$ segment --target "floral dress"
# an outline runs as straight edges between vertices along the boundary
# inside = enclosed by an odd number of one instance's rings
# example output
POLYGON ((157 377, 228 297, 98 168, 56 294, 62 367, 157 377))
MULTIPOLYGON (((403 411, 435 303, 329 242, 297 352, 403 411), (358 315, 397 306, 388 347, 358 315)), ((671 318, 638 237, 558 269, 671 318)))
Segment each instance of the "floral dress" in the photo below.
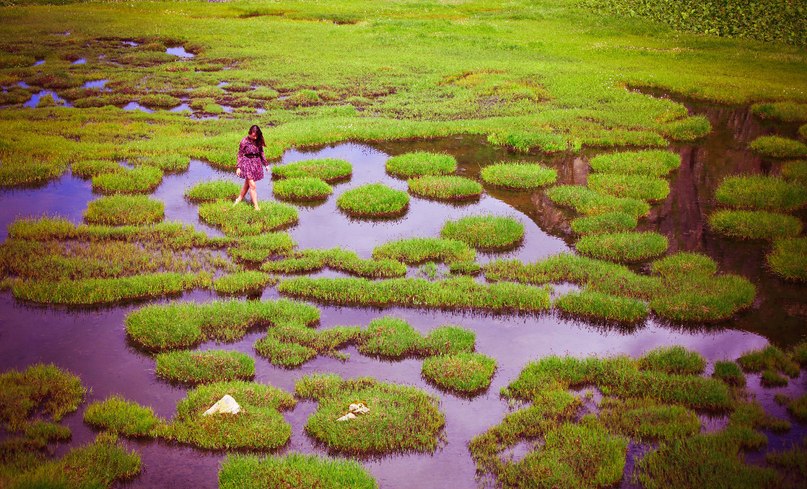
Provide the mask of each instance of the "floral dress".
POLYGON ((264 156, 263 147, 258 146, 255 142, 248 137, 241 139, 237 156, 237 166, 241 171, 241 177, 245 179, 250 179, 256 181, 263 179, 264 175, 263 167, 267 164, 266 160, 264 156))

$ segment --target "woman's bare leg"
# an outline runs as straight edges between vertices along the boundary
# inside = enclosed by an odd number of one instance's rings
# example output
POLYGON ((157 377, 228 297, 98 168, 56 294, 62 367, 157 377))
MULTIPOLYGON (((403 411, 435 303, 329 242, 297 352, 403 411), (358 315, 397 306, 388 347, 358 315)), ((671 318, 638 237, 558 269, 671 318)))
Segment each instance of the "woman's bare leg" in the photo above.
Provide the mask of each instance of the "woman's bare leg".
POLYGON ((244 184, 241 190, 239 195, 236 199, 234 203, 234 205, 236 205, 242 201, 246 194, 249 188, 249 184, 247 180, 245 180, 244 184))
POLYGON ((258 204, 258 200, 255 181, 250 178, 247 182, 249 188, 249 192, 251 200, 255 209, 260 211, 260 208, 258 204))

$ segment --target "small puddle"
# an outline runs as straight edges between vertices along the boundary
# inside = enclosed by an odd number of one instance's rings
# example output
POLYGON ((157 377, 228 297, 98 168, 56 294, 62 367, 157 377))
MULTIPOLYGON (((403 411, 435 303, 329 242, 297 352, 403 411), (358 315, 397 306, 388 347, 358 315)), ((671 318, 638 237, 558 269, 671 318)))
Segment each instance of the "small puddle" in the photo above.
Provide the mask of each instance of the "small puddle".
POLYGON ((168 110, 171 112, 186 112, 184 111, 192 112, 192 110, 189 105, 188 103, 182 103, 177 106, 170 109, 168 110))
POLYGON ((86 64, 87 61, 86 58, 80 58, 70 63, 73 65, 81 65, 86 64))
POLYGON ((233 108, 232 106, 225 105, 221 105, 221 107, 225 114, 226 113, 232 113, 234 109, 233 108))
POLYGON ((258 114, 262 114, 266 113, 266 109, 262 108, 256 108, 256 113, 258 114))
POLYGON ((223 88, 229 85, 229 82, 223 81, 222 81, 217 84, 217 87, 222 88, 223 88))
POLYGON ((41 90, 39 93, 33 94, 29 100, 23 104, 24 107, 29 108, 34 108, 38 107, 40 102, 42 98, 49 96, 53 98, 54 102, 59 106, 72 107, 70 103, 51 90, 41 90))
POLYGON ((125 40, 121 42, 124 46, 131 47, 136 47, 140 45, 140 43, 133 41, 129 40, 125 40))
POLYGON ((132 101, 122 107, 123 110, 132 111, 138 110, 144 112, 148 113, 152 113, 155 111, 142 105, 137 102, 132 101))
POLYGON ((36 60, 34 64, 31 66, 40 66, 44 64, 45 63, 45 59, 40 59, 42 60, 36 60))
POLYGON ((175 47, 171 47, 167 48, 165 52, 168 54, 180 57, 181 58, 192 58, 196 56, 193 53, 187 52, 183 46, 179 46, 175 47))
POLYGON ((19 81, 18 83, 17 81, 17 85, 22 88, 26 88, 24 89, 30 88, 30 85, 23 81, 19 81))
POLYGON ((94 89, 101 89, 104 91, 110 90, 104 86, 110 81, 107 79, 101 79, 99 80, 89 81, 85 82, 82 86, 83 88, 94 89))

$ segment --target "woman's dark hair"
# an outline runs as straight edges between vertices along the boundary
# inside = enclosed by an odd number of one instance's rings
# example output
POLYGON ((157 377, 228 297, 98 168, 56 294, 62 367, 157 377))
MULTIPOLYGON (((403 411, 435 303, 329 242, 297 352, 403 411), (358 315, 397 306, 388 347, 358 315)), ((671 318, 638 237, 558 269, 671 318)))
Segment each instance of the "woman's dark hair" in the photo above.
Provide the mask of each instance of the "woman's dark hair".
POLYGON ((258 125, 252 125, 247 133, 251 134, 255 133, 257 136, 256 140, 256 144, 260 147, 265 147, 266 145, 261 130, 258 125))

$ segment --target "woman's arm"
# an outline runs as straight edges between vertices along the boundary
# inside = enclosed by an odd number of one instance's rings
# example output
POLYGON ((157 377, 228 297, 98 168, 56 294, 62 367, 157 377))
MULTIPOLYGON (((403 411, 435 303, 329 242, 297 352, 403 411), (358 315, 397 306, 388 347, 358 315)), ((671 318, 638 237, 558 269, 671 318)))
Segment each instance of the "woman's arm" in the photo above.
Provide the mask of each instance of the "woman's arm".
POLYGON ((237 167, 240 167, 242 162, 243 162, 246 148, 246 143, 243 139, 239 144, 239 148, 237 154, 237 167))
POLYGON ((264 147, 262 146, 259 147, 260 153, 259 151, 261 161, 262 161, 263 166, 268 166, 268 164, 264 155, 264 147))

